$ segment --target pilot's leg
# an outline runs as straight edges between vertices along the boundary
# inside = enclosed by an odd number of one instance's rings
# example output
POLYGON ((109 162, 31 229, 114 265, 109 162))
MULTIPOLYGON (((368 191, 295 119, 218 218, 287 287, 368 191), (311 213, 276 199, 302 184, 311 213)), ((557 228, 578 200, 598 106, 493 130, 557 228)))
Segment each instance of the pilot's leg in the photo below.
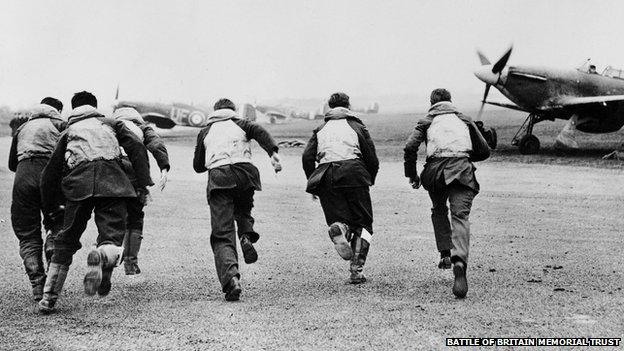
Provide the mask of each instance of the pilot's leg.
POLYGON ((351 241, 351 246, 353 253, 350 266, 350 284, 356 284, 364 283, 366 280, 363 270, 367 257, 372 239, 373 230, 372 226, 373 220, 373 213, 370 195, 368 187, 358 187, 344 190, 350 208, 351 216, 349 222, 349 226, 353 234, 351 241))
POLYGON ((39 311, 43 313, 50 313, 55 311, 55 305, 61 293, 74 253, 81 248, 80 238, 86 227, 94 205, 91 197, 81 201, 67 201, 63 225, 63 228, 54 239, 54 248, 49 267, 43 293, 43 297, 39 304, 39 311))
POLYGON ((452 237, 453 247, 451 250, 451 260, 453 264, 453 271, 455 278, 455 282, 453 288, 453 292, 458 298, 464 298, 468 290, 466 275, 467 266, 469 251, 470 229, 469 216, 473 200, 477 193, 471 188, 458 183, 454 183, 449 186, 449 198, 451 214, 452 237))
POLYGON ((44 285, 46 277, 43 263, 42 254, 43 243, 41 229, 41 217, 40 210, 41 206, 39 188, 39 175, 42 168, 37 168, 32 159, 27 159, 20 162, 17 171, 14 182, 12 194, 11 213, 11 221, 14 232, 19 241, 19 253, 31 284, 34 300, 38 301, 42 298, 44 285))
POLYGON ((234 213, 234 189, 217 189, 210 192, 208 200, 211 214, 211 231, 210 241, 214 256, 216 269, 226 300, 230 301, 234 301, 238 300, 241 292, 240 283, 239 284, 240 274, 238 268, 238 261, 236 243, 236 235, 234 213))
POLYGON ((351 230, 348 225, 352 216, 348 201, 341 189, 335 189, 330 186, 322 186, 319 192, 319 200, 325 216, 327 225, 329 226, 328 232, 330 238, 333 243, 336 250, 341 258, 345 260, 350 260, 354 254, 347 240, 351 240, 351 230))
POLYGON ((250 264, 256 262, 258 258, 257 252, 253 245, 259 238, 259 234, 255 232, 253 227, 255 220, 251 215, 251 211, 253 207, 253 198, 255 190, 252 188, 245 189, 247 190, 238 191, 234 199, 234 217, 237 225, 237 229, 241 247, 245 263, 250 264))
POLYGON ((141 246, 143 235, 144 212, 143 210, 144 206, 141 202, 138 197, 127 199, 127 210, 128 214, 127 219, 127 230, 124 239, 123 248, 124 246, 123 258, 125 274, 128 275, 140 274, 141 271, 138 265, 138 255, 141 246))
POLYGON ((449 223, 447 201, 449 196, 447 189, 443 188, 428 192, 432 202, 431 216, 437 248, 441 257, 438 267, 442 269, 451 269, 451 264, 450 259, 451 253, 451 249, 453 245, 451 239, 451 224, 449 223))
POLYGON ((106 197, 94 198, 94 218, 98 229, 97 246, 89 254, 87 258, 87 263, 89 270, 84 279, 85 292, 89 295, 97 293, 102 296, 108 295, 111 288, 111 279, 113 271, 120 261, 122 253, 122 245, 126 232, 127 210, 126 198, 106 197), (100 281, 97 280, 101 277, 100 281))

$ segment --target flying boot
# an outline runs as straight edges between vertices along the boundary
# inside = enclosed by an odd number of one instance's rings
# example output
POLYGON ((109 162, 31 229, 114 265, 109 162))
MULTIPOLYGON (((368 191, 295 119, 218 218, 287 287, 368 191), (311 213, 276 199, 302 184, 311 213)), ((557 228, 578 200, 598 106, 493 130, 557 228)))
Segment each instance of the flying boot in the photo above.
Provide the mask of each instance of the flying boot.
POLYGON ((244 260, 246 264, 251 264, 256 262, 258 258, 258 255, 248 234, 241 234, 240 237, 240 243, 243 254, 244 260))
POLYGON ((440 260, 438 266, 439 269, 450 269, 452 268, 452 264, 450 254, 450 250, 444 250, 440 252, 440 260))
POLYGON ((92 249, 87 258, 88 271, 83 280, 85 293, 90 296, 94 296, 96 292, 102 296, 106 296, 110 292, 111 286, 111 279, 113 270, 118 264, 121 259, 123 248, 112 244, 104 244, 99 247, 92 249))
POLYGON ((468 285, 466 275, 467 266, 461 259, 457 259, 453 264, 454 284, 452 290, 453 294, 458 298, 465 298, 468 291, 468 285))
POLYGON ((51 263, 48 267, 48 272, 43 291, 43 297, 39 303, 39 311, 44 314, 48 314, 55 311, 55 305, 61 292, 69 270, 69 266, 56 263, 51 263))
POLYGON ((46 232, 46 236, 44 246, 44 254, 47 265, 49 268, 54 248, 54 240, 55 236, 52 230, 47 230, 46 232))
POLYGON ((125 236, 123 245, 124 249, 123 255, 124 269, 126 275, 131 275, 140 274, 141 271, 138 265, 138 253, 140 250, 142 239, 142 231, 137 229, 131 229, 127 231, 125 236))
POLYGON ((347 237, 350 231, 348 226, 345 224, 340 222, 336 222, 331 224, 328 231, 330 238, 334 244, 334 246, 340 257, 346 260, 350 260, 353 256, 353 251, 348 242, 347 237))
POLYGON ((225 293, 225 300, 228 301, 237 301, 240 299, 240 295, 242 291, 241 285, 240 284, 240 280, 238 276, 233 276, 227 284, 223 289, 225 293))
POLYGON ((33 297, 36 302, 42 299, 46 277, 45 270, 42 257, 40 251, 38 254, 30 255, 24 257, 23 262, 25 269, 30 281, 32 288, 33 297))
POLYGON ((354 232, 351 242, 351 246, 353 253, 350 265, 350 284, 360 284, 366 282, 366 278, 362 271, 365 264, 370 245, 370 240, 372 237, 365 229, 359 228, 354 232))
POLYGON ((63 226, 64 212, 64 206, 59 206, 58 208, 46 214, 44 214, 43 219, 46 235, 44 244, 43 249, 46 262, 49 267, 54 249, 54 241, 57 234, 61 231, 63 226))

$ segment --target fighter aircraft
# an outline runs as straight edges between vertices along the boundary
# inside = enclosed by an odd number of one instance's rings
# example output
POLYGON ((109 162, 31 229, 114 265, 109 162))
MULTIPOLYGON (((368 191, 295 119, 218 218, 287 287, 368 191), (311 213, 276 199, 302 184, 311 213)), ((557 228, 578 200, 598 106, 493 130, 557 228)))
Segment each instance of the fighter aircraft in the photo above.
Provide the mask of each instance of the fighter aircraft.
POLYGON ((131 107, 136 109, 142 116, 145 121, 149 123, 153 123, 157 128, 170 129, 177 125, 196 127, 202 127, 206 125, 210 112, 204 109, 189 104, 181 103, 173 103, 169 104, 133 101, 119 101, 119 87, 117 87, 115 98, 115 104, 114 109, 122 107, 131 107))
POLYGON ((555 147, 564 148, 579 148, 574 136, 575 130, 590 133, 605 133, 618 131, 624 124, 624 71, 607 66, 601 74, 596 72, 595 66, 590 64, 589 60, 576 69, 559 69, 518 65, 506 66, 511 55, 512 47, 493 65, 482 52, 477 51, 482 66, 474 72, 475 76, 486 84, 479 116, 482 111, 485 103, 530 113, 527 118, 512 140, 512 145, 517 145, 522 154, 536 154, 540 148, 540 141, 533 133, 534 124, 547 120, 563 119, 568 121, 556 139, 555 147), (487 101, 488 93, 492 85, 514 104, 487 101))

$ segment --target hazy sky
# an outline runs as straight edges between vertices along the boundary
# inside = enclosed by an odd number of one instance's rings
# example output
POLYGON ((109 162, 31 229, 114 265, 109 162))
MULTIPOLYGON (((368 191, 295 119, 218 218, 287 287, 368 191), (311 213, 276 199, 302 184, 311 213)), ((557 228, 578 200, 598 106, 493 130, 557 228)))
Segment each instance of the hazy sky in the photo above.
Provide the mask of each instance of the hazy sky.
POLYGON ((573 67, 590 56, 599 64, 624 65, 622 38, 624 1, 439 1, 361 1, 297 1, 293 0, 233 1, 151 1, 3 1, 0 16, 0 104, 23 106, 36 102, 46 95, 57 96, 68 103, 74 91, 89 89, 97 94, 102 104, 112 102, 116 85, 121 84, 121 97, 164 101, 211 102, 222 96, 259 101, 279 97, 325 97, 338 89, 359 97, 401 94, 424 96, 434 87, 448 87, 457 98, 479 96, 484 88, 471 72, 479 65, 474 49, 479 46, 494 62, 512 42, 515 50, 509 62, 573 67))

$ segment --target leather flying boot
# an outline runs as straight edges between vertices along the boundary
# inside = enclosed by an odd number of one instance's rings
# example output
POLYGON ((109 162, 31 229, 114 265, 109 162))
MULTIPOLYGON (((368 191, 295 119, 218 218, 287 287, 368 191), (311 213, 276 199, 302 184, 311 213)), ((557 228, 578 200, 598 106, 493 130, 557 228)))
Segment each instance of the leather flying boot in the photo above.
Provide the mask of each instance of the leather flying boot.
POLYGON ((125 236, 123 245, 124 249, 123 255, 124 269, 126 275, 131 275, 140 274, 141 271, 138 265, 138 254, 140 250, 141 245, 143 236, 142 235, 142 231, 137 229, 128 230, 125 236))
POLYGON ((44 254, 46 262, 48 266, 49 267, 54 249, 54 243, 55 235, 53 231, 51 230, 47 230, 46 232, 46 236, 44 246, 44 254))
POLYGON ((225 300, 228 301, 237 301, 240 299, 240 295, 242 291, 241 284, 240 286, 239 278, 235 276, 231 278, 231 279, 226 286, 224 290, 225 290, 225 300))
POLYGON ((350 279, 350 284, 360 284, 366 282, 367 279, 363 273, 363 268, 365 264, 370 245, 369 242, 372 237, 368 232, 360 228, 354 235, 351 241, 351 246, 354 253, 351 260, 350 269, 351 274, 350 279))
POLYGON ((438 268, 441 269, 450 269, 452 266, 451 260, 449 256, 443 256, 445 257, 441 257, 439 262, 438 264, 438 268))
POLYGON ((43 293, 43 297, 39 303, 39 311, 44 314, 48 314, 55 311, 55 305, 61 292, 70 266, 55 263, 51 263, 48 268, 48 274, 45 283, 43 293))
POLYGON ((99 247, 98 249, 102 258, 102 278, 101 283, 97 291, 100 296, 104 296, 108 295, 111 289, 111 279, 114 268, 118 265, 121 258, 123 248, 110 244, 106 244, 99 247))
POLYGON ((330 238, 334 244, 334 246, 340 257, 346 260, 350 260, 353 256, 353 252, 346 238, 349 231, 349 227, 345 224, 340 222, 336 222, 331 224, 328 231, 330 238))
POLYGON ((110 244, 104 244, 97 248, 93 248, 87 257, 88 272, 86 274, 83 281, 84 286, 84 290, 87 295, 92 296, 97 292, 101 295, 107 295, 110 290, 112 271, 119 261, 121 259, 122 247, 110 244))
POLYGON ((42 260, 41 253, 33 255, 27 256, 23 259, 23 263, 31 284, 34 301, 40 301, 43 296, 43 291, 46 278, 44 265, 42 260))
POLYGON ((83 282, 85 294, 91 296, 95 295, 101 284, 102 278, 102 268, 103 260, 101 256, 100 252, 97 248, 93 248, 89 253, 87 257, 87 262, 88 270, 84 278, 83 282))
POLYGON ((458 298, 464 298, 468 291, 468 285, 466 275, 466 266, 464 262, 459 259, 453 263, 454 284, 452 290, 453 294, 458 298))
POLYGON ((241 236, 240 234, 240 243, 243 254, 244 260, 246 264, 251 264, 256 262, 258 258, 258 256, 257 252, 249 238, 250 237, 246 234, 242 234, 241 236))

